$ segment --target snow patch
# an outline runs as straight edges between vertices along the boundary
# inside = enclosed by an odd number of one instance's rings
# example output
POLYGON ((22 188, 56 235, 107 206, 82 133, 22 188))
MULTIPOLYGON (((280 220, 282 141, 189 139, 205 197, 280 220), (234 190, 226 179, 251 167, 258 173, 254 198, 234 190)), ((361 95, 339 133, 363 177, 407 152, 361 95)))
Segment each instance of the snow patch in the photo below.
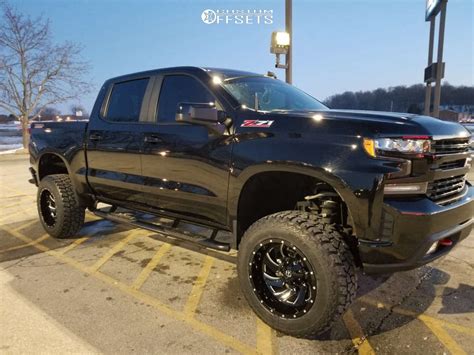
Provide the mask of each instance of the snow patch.
POLYGON ((14 145, 0 145, 0 155, 10 154, 14 154, 15 153, 23 148, 22 144, 18 144, 14 145))
POLYGON ((22 137, 20 136, 1 136, 0 134, 0 154, 4 153, 9 154, 13 153, 17 150, 22 148, 23 147, 22 142, 22 137))

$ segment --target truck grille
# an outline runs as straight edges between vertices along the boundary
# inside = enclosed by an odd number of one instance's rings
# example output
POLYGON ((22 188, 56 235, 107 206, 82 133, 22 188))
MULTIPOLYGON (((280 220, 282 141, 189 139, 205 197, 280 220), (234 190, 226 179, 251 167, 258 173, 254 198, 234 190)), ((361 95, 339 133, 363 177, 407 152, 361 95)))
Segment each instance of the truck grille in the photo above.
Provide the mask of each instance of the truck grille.
POLYGON ((446 205, 455 201, 457 196, 464 190, 465 186, 465 175, 461 175, 453 177, 447 178, 432 181, 428 185, 427 194, 430 199, 437 203, 442 205, 446 205))
POLYGON ((469 149, 469 138, 460 138, 456 139, 447 139, 434 141, 432 144, 432 152, 436 154, 453 154, 467 152, 469 149))
POLYGON ((447 162, 441 164, 436 168, 432 168, 432 170, 438 170, 436 169, 443 170, 449 170, 458 168, 462 168, 464 167, 466 163, 466 159, 461 159, 459 160, 447 162))

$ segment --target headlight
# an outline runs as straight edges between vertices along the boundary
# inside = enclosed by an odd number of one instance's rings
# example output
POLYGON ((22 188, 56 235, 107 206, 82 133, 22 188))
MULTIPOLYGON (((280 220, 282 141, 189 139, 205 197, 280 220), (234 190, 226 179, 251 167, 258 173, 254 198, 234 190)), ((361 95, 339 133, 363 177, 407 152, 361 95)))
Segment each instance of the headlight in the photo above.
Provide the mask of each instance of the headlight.
POLYGON ((382 138, 372 139, 364 138, 363 145, 365 150, 370 156, 375 157, 381 155, 386 155, 383 153, 398 153, 416 155, 426 153, 430 151, 430 140, 426 137, 414 137, 392 138, 382 138))
POLYGON ((393 184, 385 184, 384 189, 384 194, 389 195, 411 194, 409 195, 417 194, 425 194, 427 190, 427 184, 429 183, 424 182, 426 183, 415 183, 393 184))
POLYGON ((469 144, 470 150, 474 151, 474 136, 471 136, 469 142, 469 144))

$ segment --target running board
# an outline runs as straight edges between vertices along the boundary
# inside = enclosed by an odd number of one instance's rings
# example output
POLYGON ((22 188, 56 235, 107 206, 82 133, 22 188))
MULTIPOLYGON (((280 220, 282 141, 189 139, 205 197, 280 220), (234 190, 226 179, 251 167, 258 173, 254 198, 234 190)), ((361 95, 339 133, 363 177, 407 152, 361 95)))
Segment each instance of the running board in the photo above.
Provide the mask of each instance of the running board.
MULTIPOLYGON (((125 216, 121 216, 114 213, 97 210, 91 211, 97 216, 114 222, 126 224, 158 233, 166 237, 170 237, 198 244, 204 247, 220 251, 228 252, 231 248, 230 244, 217 241, 214 239, 217 234, 217 230, 214 229, 211 238, 206 238, 197 234, 181 232, 172 227, 169 227, 139 220, 133 217, 129 218, 125 216)), ((175 226, 176 222, 172 225, 175 226)))

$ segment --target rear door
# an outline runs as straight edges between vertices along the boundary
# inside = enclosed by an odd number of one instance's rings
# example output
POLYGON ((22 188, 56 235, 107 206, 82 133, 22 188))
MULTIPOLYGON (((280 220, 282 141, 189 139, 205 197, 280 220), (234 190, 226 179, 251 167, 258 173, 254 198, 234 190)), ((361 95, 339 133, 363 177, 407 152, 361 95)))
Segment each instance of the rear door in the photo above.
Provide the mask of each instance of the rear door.
POLYGON ((146 119, 148 100, 152 85, 152 80, 148 76, 119 82, 112 83, 109 87, 100 111, 96 117, 91 117, 86 136, 87 141, 88 177, 90 183, 96 194, 104 198, 120 201, 140 202, 141 184, 143 183, 140 158, 140 154, 143 126, 142 122, 146 119))
POLYGON ((148 123, 145 135, 142 156, 142 167, 145 178, 143 201, 151 207, 212 221, 222 225, 226 224, 226 212, 227 192, 231 151, 231 139, 222 125, 217 124, 213 127, 186 123, 176 122, 175 118, 179 103, 208 103, 213 102, 220 106, 213 94, 196 77, 182 74, 159 76, 155 85, 157 89, 155 93, 157 102, 153 110, 156 122, 148 123))

